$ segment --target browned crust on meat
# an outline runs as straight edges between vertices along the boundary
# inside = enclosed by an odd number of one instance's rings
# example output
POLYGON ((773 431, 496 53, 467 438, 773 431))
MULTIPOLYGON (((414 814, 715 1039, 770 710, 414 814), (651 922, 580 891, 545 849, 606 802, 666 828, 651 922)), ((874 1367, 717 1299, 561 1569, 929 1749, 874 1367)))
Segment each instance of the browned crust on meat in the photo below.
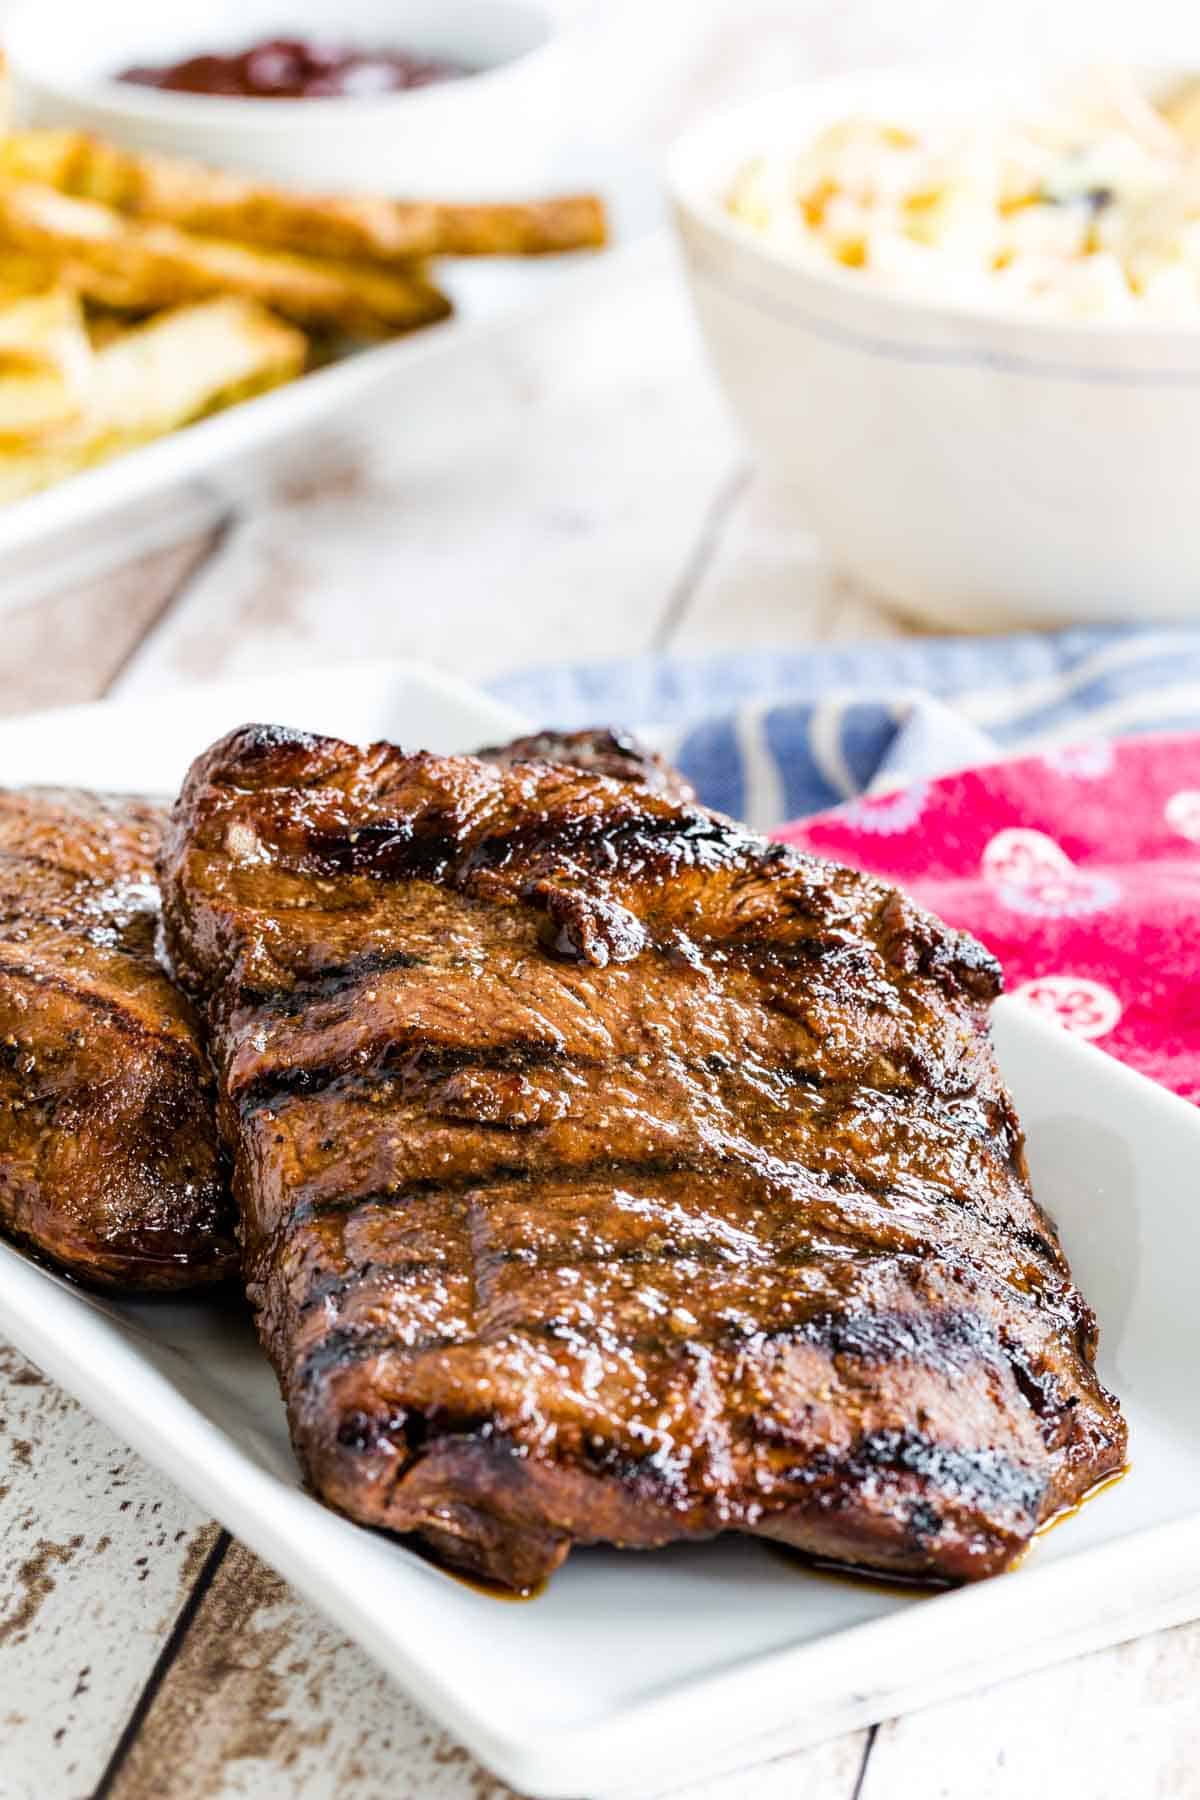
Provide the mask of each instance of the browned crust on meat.
POLYGON ((236 1269, 232 1217, 214 1119, 214 1091, 195 1013, 156 963, 154 943, 159 911, 153 871, 165 813, 152 803, 62 790, 0 790, 0 1226, 16 1240, 85 1283, 114 1289, 175 1290, 224 1278, 236 1269))
POLYGON ((989 954, 882 883, 767 841, 700 807, 631 746, 547 735, 480 758, 438 757, 248 726, 193 765, 165 842, 162 870, 169 947, 180 976, 208 1003, 243 1222, 250 1297, 286 1397, 297 1450, 318 1493, 356 1519, 422 1536, 438 1557, 516 1587, 541 1579, 577 1541, 651 1545, 733 1529, 773 1537, 811 1553, 929 1579, 966 1580, 1008 1567, 1040 1522, 1123 1464, 1125 1424, 1094 1372, 1095 1321, 1028 1186, 1020 1128, 996 1068, 984 1020, 1000 974, 989 954))
POLYGON ((587 773, 603 775, 618 781, 636 783, 682 804, 691 804, 698 798, 693 787, 673 766, 629 732, 607 727, 565 732, 548 730, 514 739, 505 745, 485 748, 478 753, 481 758, 507 768, 528 762, 563 763, 587 773))

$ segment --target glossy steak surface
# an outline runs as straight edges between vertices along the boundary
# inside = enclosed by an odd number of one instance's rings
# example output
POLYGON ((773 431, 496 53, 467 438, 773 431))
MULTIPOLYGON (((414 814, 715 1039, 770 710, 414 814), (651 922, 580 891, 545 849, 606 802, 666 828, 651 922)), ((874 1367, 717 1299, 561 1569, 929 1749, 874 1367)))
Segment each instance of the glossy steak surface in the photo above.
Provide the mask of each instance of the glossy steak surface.
POLYGON ((78 1278, 102 1288, 176 1290, 236 1272, 233 1219, 215 1127, 215 1089, 194 1011, 154 960, 159 911, 154 869, 166 813, 149 802, 66 789, 0 790, 0 1228, 78 1278))
POLYGON ((982 1577, 1008 1566, 1043 1520, 1123 1464, 1125 1426, 1093 1370, 1096 1324, 1027 1181, 1020 1128, 994 1062, 984 1018, 1000 979, 990 955, 880 882, 762 839, 693 803, 685 786, 627 742, 545 736, 477 758, 435 756, 251 726, 229 735, 193 765, 169 827, 161 866, 168 947, 180 978, 208 1008, 243 1229, 247 1287, 287 1401, 296 1449, 318 1494, 357 1520, 419 1536, 437 1558, 517 1589, 536 1584, 579 1542, 648 1546, 730 1530, 757 1533, 824 1557, 934 1580, 982 1577))

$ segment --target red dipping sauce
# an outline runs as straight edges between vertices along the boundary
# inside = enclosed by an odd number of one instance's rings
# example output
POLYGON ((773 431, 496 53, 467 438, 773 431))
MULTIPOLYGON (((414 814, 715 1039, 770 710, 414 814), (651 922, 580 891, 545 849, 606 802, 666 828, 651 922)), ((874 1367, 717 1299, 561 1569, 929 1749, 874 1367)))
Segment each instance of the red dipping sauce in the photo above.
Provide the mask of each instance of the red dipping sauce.
POLYGON ((274 38, 237 53, 198 55, 167 66, 134 66, 119 73, 119 80, 162 90, 203 95, 287 99, 344 97, 367 98, 414 89, 469 75, 473 71, 462 65, 394 49, 368 51, 295 39, 274 38))

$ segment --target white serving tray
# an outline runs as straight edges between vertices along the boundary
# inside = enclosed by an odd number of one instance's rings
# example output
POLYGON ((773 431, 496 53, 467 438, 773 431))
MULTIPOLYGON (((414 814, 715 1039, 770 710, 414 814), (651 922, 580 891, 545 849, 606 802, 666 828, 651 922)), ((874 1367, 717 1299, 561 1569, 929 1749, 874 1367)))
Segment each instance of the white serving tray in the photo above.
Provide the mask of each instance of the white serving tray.
POLYGON ((546 174, 546 191, 593 186, 608 203, 612 240, 607 250, 537 258, 443 260, 436 276, 453 301, 456 313, 445 322, 375 346, 354 350, 319 370, 105 462, 27 498, 0 506, 0 611, 53 582, 83 580, 96 567, 148 549, 187 532, 198 513, 213 521, 249 480, 261 479, 264 454, 296 441, 324 422, 361 419, 364 407, 384 406, 402 395, 408 374, 512 323, 570 304, 574 296, 646 273, 668 253, 662 202, 653 174, 637 160, 580 155, 546 174), (168 515, 143 503, 170 496, 168 515))
MULTIPOLYGON (((436 1571, 384 1536, 356 1528, 311 1500, 299 1482, 274 1381, 238 1308, 207 1303, 98 1302, 0 1246, 0 1330, 319 1605, 484 1762, 519 1790, 542 1796, 635 1796, 799 1745, 992 1681, 1200 1614, 1200 1313, 1193 1294, 1200 1261, 1200 1113, 1009 1001, 996 1008, 997 1049, 1027 1126, 1035 1188, 1060 1224, 1076 1274, 1102 1319, 1101 1372, 1122 1397, 1131 1425, 1132 1474, 1037 1545, 1019 1572, 958 1592, 920 1598, 806 1572, 768 1547, 735 1541, 650 1553, 576 1552, 540 1597, 524 1605, 501 1604, 436 1571)), ((0 781, 75 780, 160 791, 173 787, 193 752, 231 724, 256 718, 446 749, 472 747, 520 726, 513 714, 464 687, 405 665, 197 690, 151 703, 89 707, 0 725, 0 781)))

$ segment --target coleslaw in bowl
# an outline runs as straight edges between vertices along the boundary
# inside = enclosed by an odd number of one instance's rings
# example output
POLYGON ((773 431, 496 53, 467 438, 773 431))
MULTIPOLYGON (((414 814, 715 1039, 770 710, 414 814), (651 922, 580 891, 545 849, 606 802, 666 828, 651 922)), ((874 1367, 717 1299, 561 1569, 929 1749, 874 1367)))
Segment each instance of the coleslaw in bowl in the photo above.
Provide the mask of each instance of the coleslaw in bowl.
POLYGON ((1200 319, 1200 84, 1185 79, 1156 104, 1127 71, 1094 74, 1035 105, 967 118, 910 120, 850 115, 825 127, 795 154, 755 155, 736 172, 725 199, 731 216, 786 254, 862 271, 867 280, 918 296, 946 296, 993 311, 1027 308, 1049 318, 1200 319))
MULTIPOLYGON (((1130 290, 1127 305, 1081 304, 1078 296, 1030 294, 1031 283, 999 284, 995 258, 997 140, 1016 123, 1044 117, 1066 78, 1034 69, 996 72, 903 68, 830 77, 720 111, 694 127, 673 148, 667 174, 700 326, 735 413, 774 486, 824 540, 833 563, 913 617, 952 630, 1104 620, 1193 617, 1200 608, 1200 469, 1192 451, 1200 362, 1200 303, 1152 304, 1130 290), (925 241, 915 232, 892 261, 882 238, 913 210, 902 203, 926 177, 909 160, 905 180, 879 201, 859 252, 831 249, 850 215, 834 212, 827 242, 820 235, 833 194, 814 228, 797 208, 823 176, 806 157, 833 132, 834 161, 851 151, 837 136, 848 121, 865 121, 937 148, 947 186, 928 195, 925 241), (947 148, 986 142, 991 162, 965 164, 946 160, 947 148)), ((1187 95, 1193 77, 1181 69, 1155 73, 1139 83, 1141 95, 1187 95)))

